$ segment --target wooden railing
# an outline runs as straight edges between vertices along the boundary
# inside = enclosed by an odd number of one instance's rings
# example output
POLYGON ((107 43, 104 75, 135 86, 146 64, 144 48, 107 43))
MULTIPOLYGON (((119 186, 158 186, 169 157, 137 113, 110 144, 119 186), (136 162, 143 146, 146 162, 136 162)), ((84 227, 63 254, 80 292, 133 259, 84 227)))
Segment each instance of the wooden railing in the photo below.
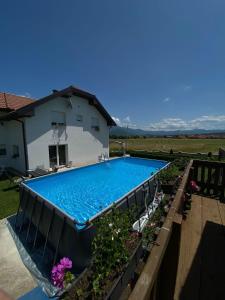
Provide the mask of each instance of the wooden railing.
MULTIPOLYGON (((171 238, 171 236, 175 234, 175 231, 178 232, 174 225, 175 223, 180 227, 182 220, 182 215, 180 214, 183 201, 183 198, 186 186, 188 182, 190 172, 192 165, 192 160, 186 169, 179 187, 171 207, 164 223, 161 229, 155 245, 153 247, 143 270, 128 300, 133 300, 140 299, 138 300, 156 299, 157 289, 157 283, 159 280, 160 269, 167 251, 171 238)), ((172 279, 172 274, 170 274, 170 279, 172 279)))
POLYGON ((206 195, 211 196, 215 196, 221 199, 222 200, 224 199, 225 187, 225 163, 219 162, 212 162, 208 161, 194 160, 191 172, 191 176, 197 183, 200 187, 201 188, 200 193, 206 195))
POLYGON ((172 205, 156 241, 156 245, 154 245, 142 272, 128 300, 145 300, 149 299, 153 300, 158 299, 173 299, 173 282, 176 277, 176 267, 177 261, 173 259, 175 256, 179 257, 179 244, 181 232, 182 217, 179 213, 182 206, 185 191, 190 180, 194 180, 200 187, 199 193, 212 197, 218 197, 220 201, 224 201, 225 187, 225 163, 210 161, 195 160, 190 162, 185 171, 180 187, 179 187, 172 205))

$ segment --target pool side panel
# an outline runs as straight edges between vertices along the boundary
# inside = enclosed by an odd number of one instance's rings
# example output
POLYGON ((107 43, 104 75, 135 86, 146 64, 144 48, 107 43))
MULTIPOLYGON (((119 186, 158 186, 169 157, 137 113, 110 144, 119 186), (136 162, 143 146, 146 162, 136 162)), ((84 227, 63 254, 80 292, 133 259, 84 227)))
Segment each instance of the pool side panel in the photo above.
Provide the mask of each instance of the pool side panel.
MULTIPOLYGON (((79 272, 90 263, 91 257, 91 242, 93 239, 95 232, 95 228, 92 226, 80 231, 75 229, 74 222, 60 211, 39 197, 27 190, 28 191, 23 192, 24 197, 21 201, 22 217, 18 223, 18 229, 27 232, 30 221, 31 221, 34 228, 33 233, 38 228, 37 238, 35 248, 39 248, 42 253, 44 258, 46 254, 46 247, 52 250, 52 263, 65 256, 72 258, 74 269, 79 272), (35 202, 35 210, 32 215, 32 207, 35 202), (42 202, 44 205, 41 212, 42 202)), ((36 237, 35 235, 30 235, 28 241, 32 246, 36 237)))

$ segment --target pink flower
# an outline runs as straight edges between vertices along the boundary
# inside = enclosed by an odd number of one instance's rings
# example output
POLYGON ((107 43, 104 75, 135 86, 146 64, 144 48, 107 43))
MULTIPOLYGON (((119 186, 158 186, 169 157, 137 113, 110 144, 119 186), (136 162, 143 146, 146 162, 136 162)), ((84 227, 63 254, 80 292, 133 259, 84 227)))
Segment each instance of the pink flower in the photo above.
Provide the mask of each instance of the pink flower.
POLYGON ((60 264, 66 268, 64 269, 71 269, 72 267, 72 262, 69 258, 65 257, 60 260, 60 264))
POLYGON ((72 267, 72 262, 69 258, 65 257, 63 258, 62 258, 58 264, 52 268, 51 273, 51 278, 53 285, 61 289, 65 288, 64 287, 63 282, 64 284, 64 280, 65 274, 66 269, 71 269, 72 267))
POLYGON ((59 263, 56 267, 58 272, 62 272, 66 269, 64 265, 60 264, 59 263))
POLYGON ((52 269, 51 273, 53 274, 57 272, 58 271, 57 266, 54 266, 52 269))

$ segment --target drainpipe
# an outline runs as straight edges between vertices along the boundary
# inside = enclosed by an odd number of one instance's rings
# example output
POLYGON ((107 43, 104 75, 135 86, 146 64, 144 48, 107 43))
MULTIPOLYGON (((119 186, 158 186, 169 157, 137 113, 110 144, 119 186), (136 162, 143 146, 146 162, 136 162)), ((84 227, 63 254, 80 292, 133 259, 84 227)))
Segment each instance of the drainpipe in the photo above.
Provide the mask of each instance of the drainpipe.
POLYGON ((27 150, 26 141, 25 126, 24 121, 17 119, 13 119, 18 122, 22 125, 22 129, 23 143, 24 148, 25 164, 26 173, 27 175, 28 165, 28 157, 27 150))

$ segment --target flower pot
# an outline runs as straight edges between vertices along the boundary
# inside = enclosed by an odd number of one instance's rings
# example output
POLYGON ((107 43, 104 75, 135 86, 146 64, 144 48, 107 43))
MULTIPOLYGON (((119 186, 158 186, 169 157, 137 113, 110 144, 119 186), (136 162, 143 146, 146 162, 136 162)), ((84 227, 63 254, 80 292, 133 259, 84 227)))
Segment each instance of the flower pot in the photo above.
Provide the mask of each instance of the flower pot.
POLYGON ((171 194, 173 190, 174 184, 175 183, 171 184, 165 184, 167 183, 163 184, 162 183, 161 187, 164 193, 167 194, 171 194))
MULTIPOLYGON (((135 270, 138 264, 141 257, 143 256, 144 250, 142 246, 142 241, 141 239, 138 243, 138 244, 125 267, 123 272, 120 275, 114 282, 111 288, 105 297, 105 300, 118 300, 123 291, 134 276, 135 272, 135 270)), ((89 269, 90 268, 86 268, 79 276, 71 285, 71 287, 73 290, 77 287, 79 290, 79 284, 83 278, 84 280, 87 275, 88 275, 89 269)))
POLYGON ((138 245, 134 251, 132 256, 131 256, 129 261, 126 266, 124 271, 116 281, 111 289, 105 298, 105 299, 110 300, 118 300, 123 291, 130 281, 134 276, 135 270, 138 264, 140 259, 142 256, 144 252, 143 253, 142 241, 139 241, 138 245))
POLYGON ((177 187, 178 187, 182 177, 180 176, 179 176, 174 180, 172 180, 168 182, 163 182, 161 185, 161 187, 163 191, 166 194, 170 194, 171 196, 174 192, 175 195, 176 191, 177 187))

